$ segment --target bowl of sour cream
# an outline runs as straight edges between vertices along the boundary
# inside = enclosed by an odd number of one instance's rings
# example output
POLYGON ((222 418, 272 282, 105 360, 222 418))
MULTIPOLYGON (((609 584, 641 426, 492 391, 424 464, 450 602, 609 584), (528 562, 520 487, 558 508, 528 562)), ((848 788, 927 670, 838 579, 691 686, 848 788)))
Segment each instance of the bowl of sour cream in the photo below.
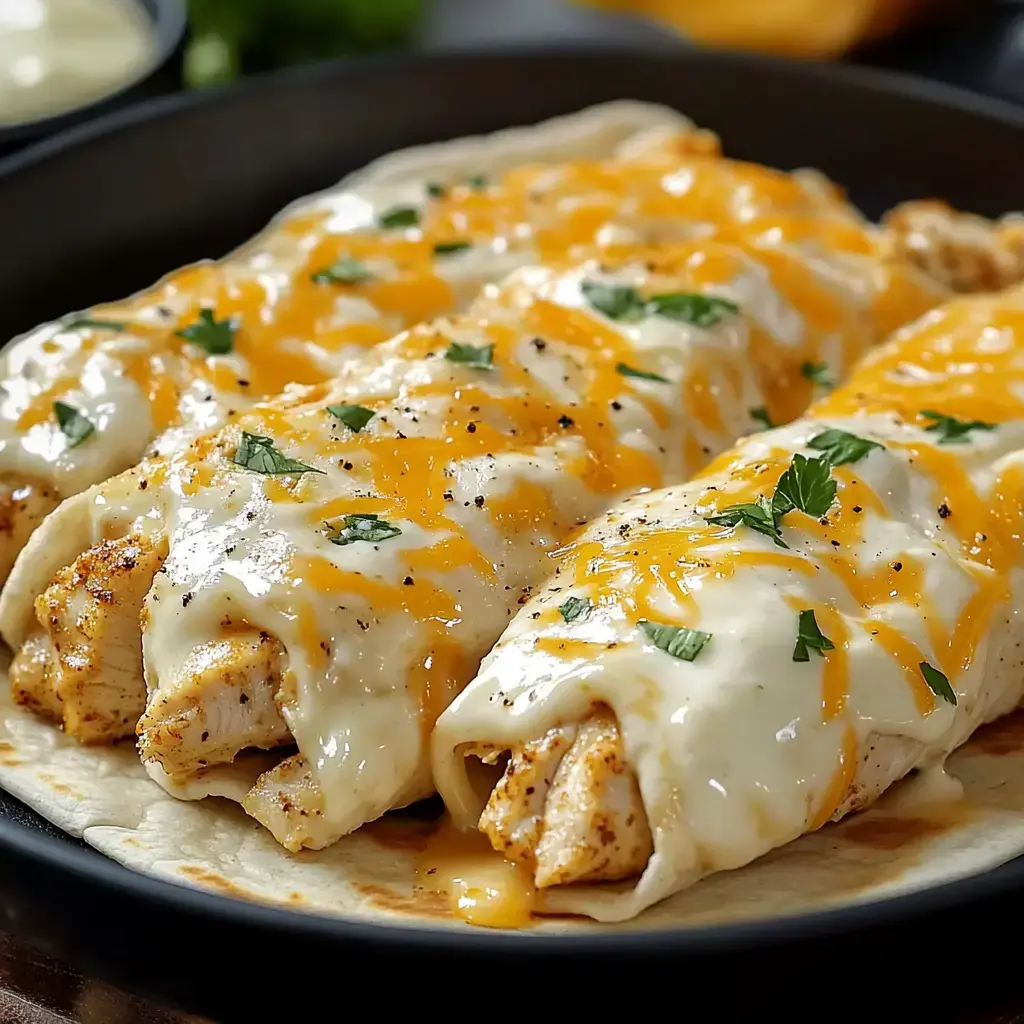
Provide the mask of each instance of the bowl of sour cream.
POLYGON ((0 0, 0 153, 4 153, 133 101, 180 89, 180 63, 186 27, 185 0, 0 0))

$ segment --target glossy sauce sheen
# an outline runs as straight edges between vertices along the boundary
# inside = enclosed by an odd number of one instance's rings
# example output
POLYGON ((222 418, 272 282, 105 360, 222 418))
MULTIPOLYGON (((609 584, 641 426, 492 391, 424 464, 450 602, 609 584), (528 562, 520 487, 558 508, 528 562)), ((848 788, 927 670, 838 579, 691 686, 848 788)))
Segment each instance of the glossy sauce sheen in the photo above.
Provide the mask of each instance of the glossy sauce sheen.
POLYGON ((24 336, 6 351, 0 369, 5 394, 0 402, 0 477, 14 482, 46 482, 65 497, 134 464, 147 450, 168 453, 291 383, 312 384, 331 378, 345 362, 411 324, 464 307, 483 284, 527 263, 601 247, 654 242, 718 231, 726 238, 768 250, 822 252, 841 290, 856 290, 879 328, 928 309, 939 297, 936 288, 908 268, 880 262, 878 234, 835 191, 815 178, 803 178, 687 150, 687 135, 669 135, 629 159, 524 165, 481 183, 472 179, 442 180, 440 190, 418 177, 336 190, 304 202, 281 217, 264 235, 231 257, 178 270, 147 292, 88 311, 90 320, 122 325, 119 329, 70 317, 24 336), (195 324, 204 309, 235 330, 231 353, 212 354, 178 334, 195 324), (54 417, 55 400, 80 410, 97 428, 89 439, 72 446, 54 417), (315 279, 339 260, 356 260, 365 279, 341 284, 315 279), (411 210, 416 224, 383 227, 399 209, 411 210), (437 245, 466 247, 437 253, 437 245))
POLYGON ((998 296, 957 300, 920 319, 868 356, 846 385, 820 400, 795 424, 748 438, 716 459, 689 484, 628 499, 584 529, 556 554, 556 575, 518 614, 474 680, 439 721, 434 737, 435 780, 459 827, 475 827, 484 799, 465 773, 467 749, 514 749, 561 723, 583 720, 600 703, 612 708, 621 726, 628 762, 637 775, 656 850, 640 880, 624 895, 552 891, 544 905, 610 920, 626 918, 708 873, 737 867, 871 800, 912 768, 935 767, 981 723, 1014 709, 1024 686, 1021 544, 1024 527, 1024 292, 998 296), (818 457, 807 441, 832 427, 881 444, 862 459, 832 469, 838 497, 820 521, 794 509, 782 521, 786 550, 752 529, 708 524, 703 517, 771 493, 796 452, 818 457), (698 629, 713 635, 693 662, 676 659, 652 644, 640 620, 698 629), (810 610, 834 648, 798 663, 793 658, 800 610, 810 610), (924 410, 990 425, 943 445, 924 410), (933 692, 919 667, 923 661, 947 675, 957 706, 933 692), (557 610, 569 595, 594 602, 591 614, 566 623, 557 610))
MULTIPOLYGON (((168 531, 170 554, 145 603, 143 644, 151 704, 158 703, 193 648, 241 629, 266 630, 287 649, 283 714, 300 750, 313 767, 327 804, 314 845, 322 845, 431 789, 426 739, 430 728, 549 566, 548 554, 621 491, 655 487, 690 474, 752 426, 750 410, 766 403, 764 364, 788 373, 810 356, 829 360, 839 373, 874 337, 858 291, 838 288, 797 254, 776 253, 764 265, 740 249, 711 241, 685 243, 658 257, 646 251, 560 268, 528 268, 483 296, 467 316, 416 327, 352 363, 335 382, 242 414, 234 425, 167 459, 154 460, 65 505, 39 532, 19 562, 7 591, 32 590, 21 580, 53 573, 67 556, 52 539, 76 536, 75 546, 124 532, 168 531), (717 296, 739 308, 704 326, 650 313, 635 321, 609 320, 584 298, 584 283, 634 288, 643 297, 676 293, 717 296), (241 430, 271 437, 282 453, 323 471, 296 476, 264 476, 233 465, 241 430), (402 531, 390 539, 339 546, 330 540, 342 515, 375 514, 402 531), (357 434, 325 410, 336 403, 363 405, 375 415, 357 434), (493 353, 491 369, 476 369, 444 357, 453 342, 493 353), (800 303, 813 284, 816 298, 804 315, 800 303), (623 374, 621 367, 662 379, 623 374)), ((171 778, 154 759, 150 772, 174 794, 195 798, 220 790, 215 767, 171 778)), ((31 616, 30 599, 4 601, 4 634, 15 643, 12 623, 31 616)))

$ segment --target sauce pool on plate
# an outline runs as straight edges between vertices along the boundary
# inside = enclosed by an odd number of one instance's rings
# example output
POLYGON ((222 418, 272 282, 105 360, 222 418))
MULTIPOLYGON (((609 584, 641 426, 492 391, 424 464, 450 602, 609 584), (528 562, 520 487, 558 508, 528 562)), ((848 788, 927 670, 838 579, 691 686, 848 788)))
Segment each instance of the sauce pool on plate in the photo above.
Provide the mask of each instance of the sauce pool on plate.
POLYGON ((156 61, 156 42, 147 17, 135 0, 0 0, 0 126, 12 126, 62 113, 105 97, 141 76, 156 61))

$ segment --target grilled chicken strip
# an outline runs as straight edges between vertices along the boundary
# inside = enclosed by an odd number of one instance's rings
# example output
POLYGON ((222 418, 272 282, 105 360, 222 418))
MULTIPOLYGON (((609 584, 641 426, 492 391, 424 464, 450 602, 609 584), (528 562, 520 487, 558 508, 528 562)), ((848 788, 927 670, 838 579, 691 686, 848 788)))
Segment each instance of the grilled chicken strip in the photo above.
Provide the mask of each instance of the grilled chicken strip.
POLYGON ((193 772, 208 765, 233 761, 237 754, 250 747, 269 748, 290 742, 291 735, 277 705, 285 653, 280 643, 268 634, 248 632, 201 645, 191 650, 175 678, 162 682, 158 694, 138 723, 142 759, 159 762, 169 775, 193 772))
POLYGON ((526 860, 532 867, 536 886, 542 888, 584 880, 592 882, 626 879, 642 871, 653 851, 645 810, 634 773, 628 768, 617 721, 606 708, 578 725, 559 726, 514 752, 479 821, 478 827, 508 860, 526 860))
MULTIPOLYGON (((25 607, 82 548, 119 534, 166 536, 169 552, 146 597, 141 625, 148 703, 137 730, 148 770, 170 793, 202 797, 241 746, 272 747, 291 736, 299 753, 264 774, 244 799, 244 807, 291 849, 323 847, 369 819, 431 791, 425 740, 431 726, 544 571, 550 550, 617 493, 681 478, 756 424, 780 379, 815 386, 799 372, 806 362, 841 376, 877 336, 862 287, 844 287, 822 256, 726 245, 710 239, 663 251, 623 250, 579 265, 525 269, 483 296, 468 316, 420 326, 367 354, 329 386, 297 392, 238 417, 234 425, 172 457, 151 460, 62 506, 37 530, 0 601, 0 630, 15 647, 32 636, 25 607), (264 661, 251 642, 224 644, 264 632, 284 652, 264 661)), ((34 644, 24 656, 44 681, 43 655, 34 644)), ((575 774, 594 773, 584 756, 575 774)))
POLYGON ((17 652, 10 671, 15 699, 50 716, 58 711, 67 732, 86 744, 105 743, 132 734, 146 701, 138 634, 142 602, 164 557, 164 546, 141 536, 129 535, 91 547, 68 566, 58 571, 44 593, 34 601, 39 631, 17 652))
POLYGON ((710 873, 738 867, 803 834, 869 805, 911 769, 933 770, 980 725, 1016 708, 1024 692, 1024 628, 1017 610, 1024 595, 1024 288, 996 295, 959 299, 928 315, 867 356, 854 376, 792 425, 749 437, 685 484, 629 498, 597 519, 567 546, 551 579, 518 613, 474 680, 439 719, 432 739, 435 780, 458 825, 484 831, 497 852, 530 868, 544 908, 620 921, 710 873), (504 778, 489 792, 479 792, 466 769, 466 758, 512 752, 504 778), (633 876, 634 885, 611 892, 578 885, 633 876))
POLYGON ((54 487, 26 477, 0 477, 0 584, 7 578, 16 556, 36 527, 60 502, 54 487))
POLYGON ((945 202, 920 200, 901 204, 885 215, 881 225, 892 240, 894 258, 915 263, 931 277, 957 292, 983 292, 1004 289, 1024 279, 1024 217, 1016 212, 994 221, 954 210, 945 202))

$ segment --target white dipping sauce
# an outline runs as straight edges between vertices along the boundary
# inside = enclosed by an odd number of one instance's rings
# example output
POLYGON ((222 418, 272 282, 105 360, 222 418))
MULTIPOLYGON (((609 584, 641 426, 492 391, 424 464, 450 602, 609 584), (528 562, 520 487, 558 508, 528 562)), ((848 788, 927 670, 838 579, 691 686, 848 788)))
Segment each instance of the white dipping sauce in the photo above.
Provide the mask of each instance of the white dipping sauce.
POLYGON ((149 20, 139 5, 129 0, 0 0, 0 125, 13 125, 60 113, 101 98, 137 78, 156 60, 156 44, 149 20))

